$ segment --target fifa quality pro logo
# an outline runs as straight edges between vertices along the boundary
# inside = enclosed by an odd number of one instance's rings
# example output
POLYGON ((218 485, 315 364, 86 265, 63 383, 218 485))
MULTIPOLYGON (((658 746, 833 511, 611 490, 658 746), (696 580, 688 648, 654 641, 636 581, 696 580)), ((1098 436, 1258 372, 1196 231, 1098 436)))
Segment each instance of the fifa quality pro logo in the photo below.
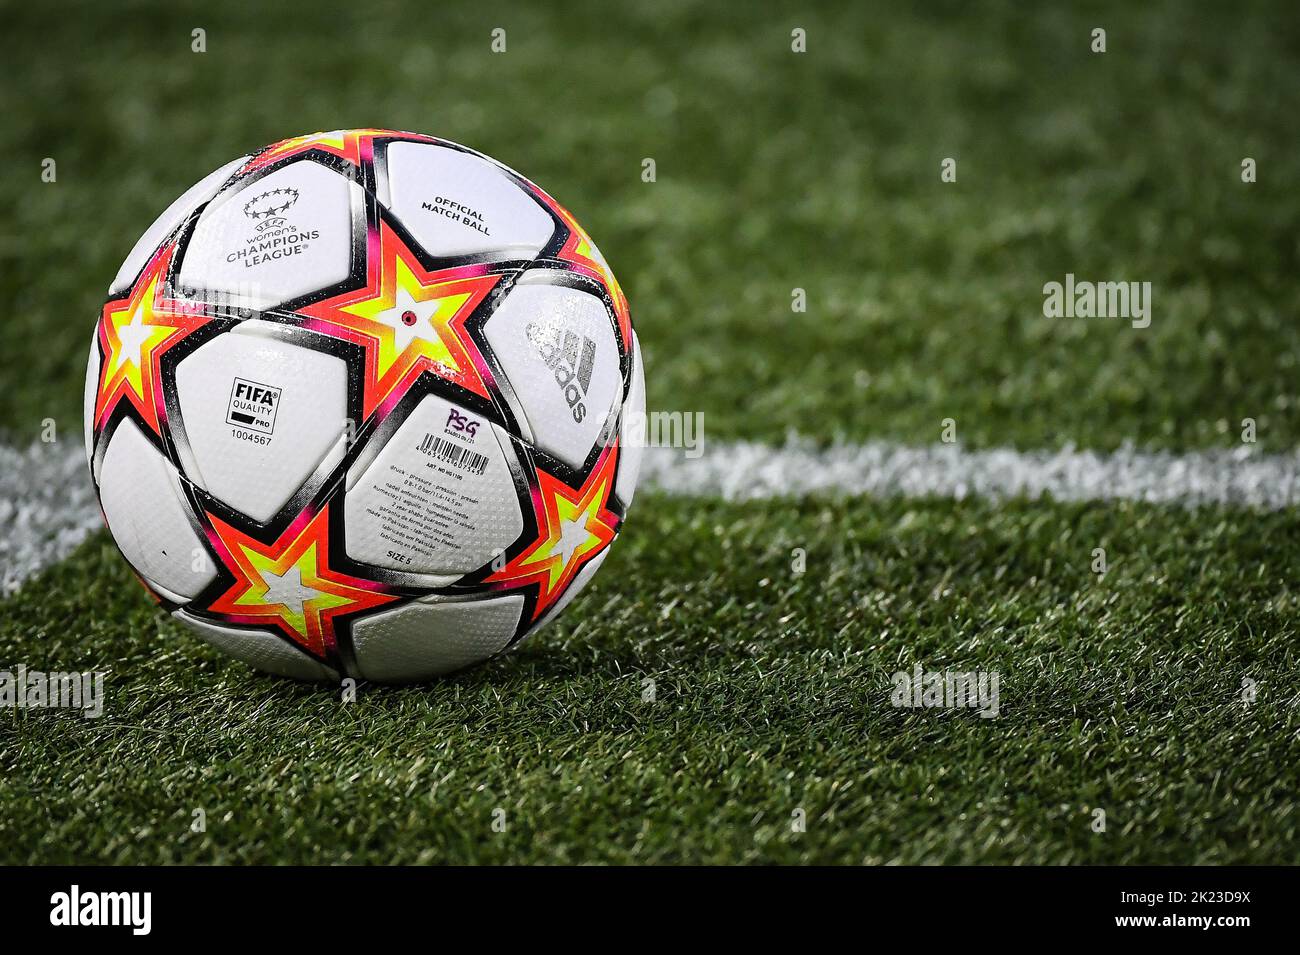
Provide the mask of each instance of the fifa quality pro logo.
POLYGON ((228 405, 226 423, 240 428, 244 428, 266 435, 272 435, 282 392, 280 388, 236 377, 233 382, 228 405))
POLYGON ((529 322, 525 332, 544 364, 551 369, 568 405, 575 424, 585 419, 586 410, 584 400, 589 389, 596 356, 596 345, 593 340, 570 329, 563 329, 557 325, 529 322))

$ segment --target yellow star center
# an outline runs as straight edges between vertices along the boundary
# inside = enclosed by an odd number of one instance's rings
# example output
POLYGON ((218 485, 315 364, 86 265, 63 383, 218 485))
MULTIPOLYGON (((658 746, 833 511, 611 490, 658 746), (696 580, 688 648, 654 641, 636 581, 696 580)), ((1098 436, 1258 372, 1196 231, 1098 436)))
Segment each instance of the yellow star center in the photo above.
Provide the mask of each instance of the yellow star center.
POLYGON ((375 323, 380 341, 377 357, 377 375, 382 377, 408 352, 426 357, 456 372, 462 370, 446 340, 454 333, 447 326, 471 297, 471 293, 440 294, 441 283, 424 288, 399 256, 395 262, 395 287, 386 289, 383 294, 371 300, 345 306, 343 310, 375 323))
POLYGON ((235 605, 242 607, 282 607, 281 615, 289 626, 305 636, 309 633, 306 616, 350 603, 348 598, 326 591, 334 586, 317 576, 316 545, 313 541, 300 556, 286 567, 279 562, 241 545, 241 549, 248 562, 256 571, 261 583, 254 583, 234 601, 235 605))
POLYGON ((599 490, 591 496, 585 506, 570 501, 561 496, 556 496, 557 523, 546 543, 521 563, 523 567, 548 562, 549 586, 552 590, 558 585, 566 569, 574 560, 579 559, 600 546, 601 538, 590 529, 590 523, 597 518, 602 498, 599 490))
POLYGON ((108 381, 120 375, 125 377, 137 394, 143 394, 142 375, 148 364, 146 357, 157 345, 177 330, 177 326, 169 325, 158 321, 154 308, 158 280, 156 276, 148 285, 138 300, 119 310, 109 312, 108 319, 113 333, 106 375, 108 381))

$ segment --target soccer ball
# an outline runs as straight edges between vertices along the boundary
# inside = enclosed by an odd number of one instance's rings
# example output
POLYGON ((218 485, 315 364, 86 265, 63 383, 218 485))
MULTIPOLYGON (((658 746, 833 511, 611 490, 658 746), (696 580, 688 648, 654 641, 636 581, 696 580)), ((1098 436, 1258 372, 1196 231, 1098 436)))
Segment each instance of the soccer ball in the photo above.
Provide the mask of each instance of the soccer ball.
POLYGON ((605 259, 571 214, 531 182, 479 152, 431 136, 363 128, 286 139, 221 167, 178 198, 141 237, 113 280, 91 344, 85 396, 86 445, 93 481, 111 536, 142 582, 166 611, 212 644, 260 669, 301 679, 409 682, 447 673, 503 652, 558 615, 598 571, 632 501, 640 460, 645 380, 626 300, 605 259))

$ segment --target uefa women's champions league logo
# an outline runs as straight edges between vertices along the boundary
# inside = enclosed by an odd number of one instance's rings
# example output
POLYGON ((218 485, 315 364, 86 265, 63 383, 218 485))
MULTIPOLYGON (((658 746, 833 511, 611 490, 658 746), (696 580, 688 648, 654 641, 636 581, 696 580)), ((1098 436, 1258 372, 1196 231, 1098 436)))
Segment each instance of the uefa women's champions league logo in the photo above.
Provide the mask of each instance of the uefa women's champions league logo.
POLYGON ((264 233, 272 229, 283 227, 287 223, 283 216, 299 199, 299 191, 290 187, 282 187, 259 194, 248 201, 243 208, 244 214, 257 223, 255 228, 258 233, 264 233))
MULTIPOLYGON (((246 268, 253 269, 308 252, 311 243, 320 237, 320 230, 303 228, 285 217, 287 212, 299 202, 300 192, 298 188, 287 186, 260 192, 243 204, 242 210, 245 216, 254 223, 254 230, 242 236, 243 246, 229 249, 225 259, 230 264, 241 263, 246 268)), ((313 218, 313 211, 309 205, 300 211, 299 220, 313 218)))

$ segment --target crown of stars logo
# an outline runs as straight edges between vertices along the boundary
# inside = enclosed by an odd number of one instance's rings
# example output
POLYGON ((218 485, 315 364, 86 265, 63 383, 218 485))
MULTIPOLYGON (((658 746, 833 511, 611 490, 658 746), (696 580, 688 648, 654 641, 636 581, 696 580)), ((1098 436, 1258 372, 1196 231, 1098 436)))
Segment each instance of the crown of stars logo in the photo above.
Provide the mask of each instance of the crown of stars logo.
POLYGON ((487 273, 486 266, 476 265, 428 273, 388 225, 381 222, 377 235, 371 233, 370 276, 364 288, 300 308, 299 312, 310 319, 303 326, 359 344, 365 349, 363 415, 368 418, 377 408, 393 406, 421 374, 427 370, 484 398, 489 398, 490 371, 465 327, 465 321, 499 281, 500 275, 487 273))
POLYGON ((225 567, 235 576, 235 583, 208 608, 230 622, 274 627, 317 658, 330 663, 337 659, 335 621, 338 616, 371 609, 399 599, 372 582, 337 572, 328 567, 328 507, 315 515, 305 512, 271 545, 262 544, 209 513, 212 530, 208 536, 225 567))
POLYGON ((393 136, 422 141, 434 141, 430 138, 381 129, 352 129, 313 133, 284 140, 270 146, 250 159, 240 172, 247 173, 260 169, 278 161, 313 150, 321 150, 340 157, 357 166, 373 157, 373 138, 377 136, 393 136))
POLYGON ((249 200, 243 207, 244 214, 254 220, 270 218, 280 216, 290 208, 298 201, 299 191, 290 187, 281 187, 260 194, 249 200))
POLYGON ((608 546, 617 533, 618 519, 607 507, 618 448, 613 444, 605 449, 591 474, 580 488, 575 490, 539 468, 534 503, 538 526, 538 537, 522 552, 486 579, 486 583, 512 587, 524 584, 537 584, 539 589, 532 617, 535 621, 564 593, 580 569, 608 546))
POLYGON ((210 319, 200 314, 193 305, 166 299, 161 293, 175 246, 168 245, 157 251, 127 298, 108 302, 102 310, 97 332, 103 355, 94 414, 94 429, 100 429, 121 401, 127 401, 135 408, 144 424, 161 437, 161 424, 165 419, 159 360, 166 351, 210 319))

